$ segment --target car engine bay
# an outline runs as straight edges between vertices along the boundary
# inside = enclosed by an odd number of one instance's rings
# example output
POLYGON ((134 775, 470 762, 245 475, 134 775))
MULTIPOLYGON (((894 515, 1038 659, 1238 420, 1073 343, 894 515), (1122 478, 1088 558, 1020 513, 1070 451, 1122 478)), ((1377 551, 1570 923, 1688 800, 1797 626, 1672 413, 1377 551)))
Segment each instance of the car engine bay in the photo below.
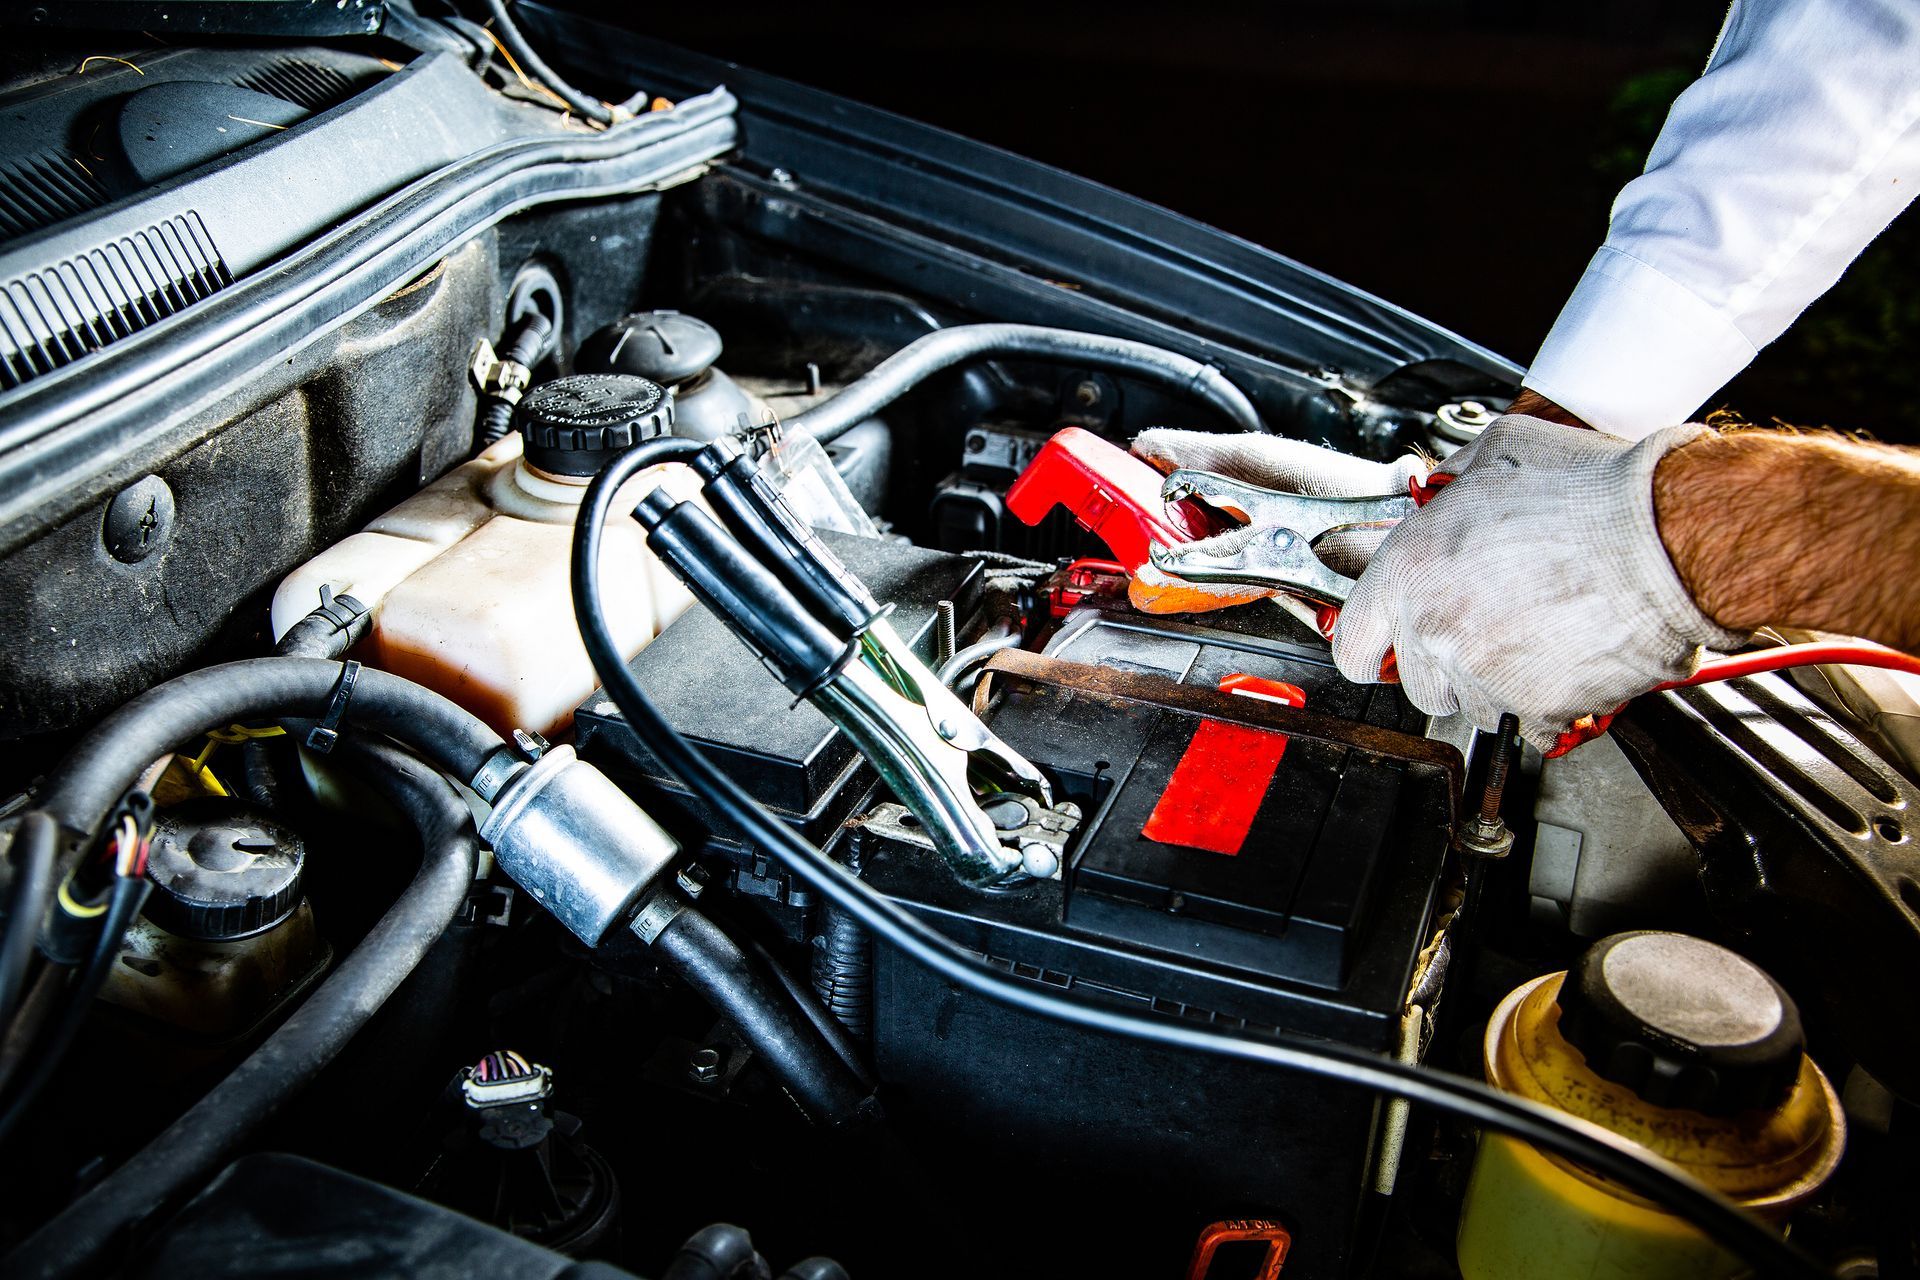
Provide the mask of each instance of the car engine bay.
POLYGON ((1641 698, 1597 741, 1556 760, 1338 673, 1312 614, 1260 602, 1180 617, 1133 608, 1127 582, 1151 543, 1234 527, 1126 451, 1146 428, 1273 432, 1373 458, 1449 454, 1491 421, 1519 386, 1512 364, 1306 268, 1051 169, 552 9, 518 6, 537 45, 599 87, 646 85, 609 128, 560 112, 484 29, 387 5, 384 27, 182 42, 93 65, 102 36, 57 31, 9 57, 0 102, 12 187, 0 196, 0 911, 1 1270, 10 1275, 977 1276, 1559 1275, 1555 1242, 1599 1251, 1595 1275, 1915 1274, 1920 1042, 1907 976, 1920 960, 1916 695, 1890 674, 1837 664, 1755 674, 1641 698))

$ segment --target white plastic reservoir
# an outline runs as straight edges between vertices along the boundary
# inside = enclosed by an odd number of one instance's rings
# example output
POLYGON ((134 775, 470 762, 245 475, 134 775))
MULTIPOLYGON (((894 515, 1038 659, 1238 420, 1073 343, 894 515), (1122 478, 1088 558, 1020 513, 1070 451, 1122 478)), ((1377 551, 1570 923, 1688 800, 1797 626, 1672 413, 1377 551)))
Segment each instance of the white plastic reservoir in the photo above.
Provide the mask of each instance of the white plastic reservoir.
MULTIPOLYGON (((570 730, 573 712, 599 685, 576 627, 569 582, 572 525, 587 484, 533 470, 523 462, 521 436, 516 431, 293 572, 275 592, 271 620, 275 640, 321 603, 321 587, 353 596, 372 610, 371 632, 351 656, 373 667, 412 679, 449 697, 503 733, 525 727, 552 738, 570 730)), ((644 533, 628 514, 643 494, 660 485, 682 500, 698 494, 698 480, 684 466, 668 464, 638 474, 611 505, 599 568, 610 628, 624 655, 634 656, 692 603, 692 596, 646 548, 644 533)))

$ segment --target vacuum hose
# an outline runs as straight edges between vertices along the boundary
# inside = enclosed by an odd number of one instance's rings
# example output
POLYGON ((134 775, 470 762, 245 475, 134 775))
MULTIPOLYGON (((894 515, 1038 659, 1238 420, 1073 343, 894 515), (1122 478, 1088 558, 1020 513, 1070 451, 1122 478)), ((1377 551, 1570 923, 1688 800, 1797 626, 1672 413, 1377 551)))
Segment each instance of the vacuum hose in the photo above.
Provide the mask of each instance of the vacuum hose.
POLYGON ((995 323, 958 326, 930 333, 901 349, 835 397, 788 420, 787 430, 810 433, 822 442, 830 442, 898 399, 935 373, 974 359, 995 357, 1024 358, 1069 363, 1157 383, 1213 407, 1240 431, 1259 432, 1266 430, 1252 401, 1218 369, 1168 350, 1137 341, 1065 329, 1016 324, 995 323))

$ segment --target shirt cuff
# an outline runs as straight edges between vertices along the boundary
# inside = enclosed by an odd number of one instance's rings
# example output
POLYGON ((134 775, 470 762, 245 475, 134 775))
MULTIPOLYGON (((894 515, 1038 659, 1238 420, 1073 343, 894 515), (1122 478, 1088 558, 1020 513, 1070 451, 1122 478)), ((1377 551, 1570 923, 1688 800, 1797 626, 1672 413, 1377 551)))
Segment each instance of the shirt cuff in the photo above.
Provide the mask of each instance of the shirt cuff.
POLYGON ((1757 349, 1724 314, 1663 273, 1617 249, 1601 247, 1548 334, 1523 383, 1602 431, 1632 440, 1683 421, 1754 358, 1757 349))

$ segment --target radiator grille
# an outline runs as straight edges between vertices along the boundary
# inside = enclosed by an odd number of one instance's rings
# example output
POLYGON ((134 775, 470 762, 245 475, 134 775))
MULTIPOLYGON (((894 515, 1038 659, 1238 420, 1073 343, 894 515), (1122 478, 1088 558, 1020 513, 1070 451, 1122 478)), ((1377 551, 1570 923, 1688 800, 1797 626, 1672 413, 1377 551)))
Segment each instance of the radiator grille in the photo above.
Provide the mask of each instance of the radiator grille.
POLYGON ((230 284, 233 279, 198 215, 189 211, 36 272, 8 281, 0 291, 0 389, 10 389, 66 365, 177 312, 230 284))

